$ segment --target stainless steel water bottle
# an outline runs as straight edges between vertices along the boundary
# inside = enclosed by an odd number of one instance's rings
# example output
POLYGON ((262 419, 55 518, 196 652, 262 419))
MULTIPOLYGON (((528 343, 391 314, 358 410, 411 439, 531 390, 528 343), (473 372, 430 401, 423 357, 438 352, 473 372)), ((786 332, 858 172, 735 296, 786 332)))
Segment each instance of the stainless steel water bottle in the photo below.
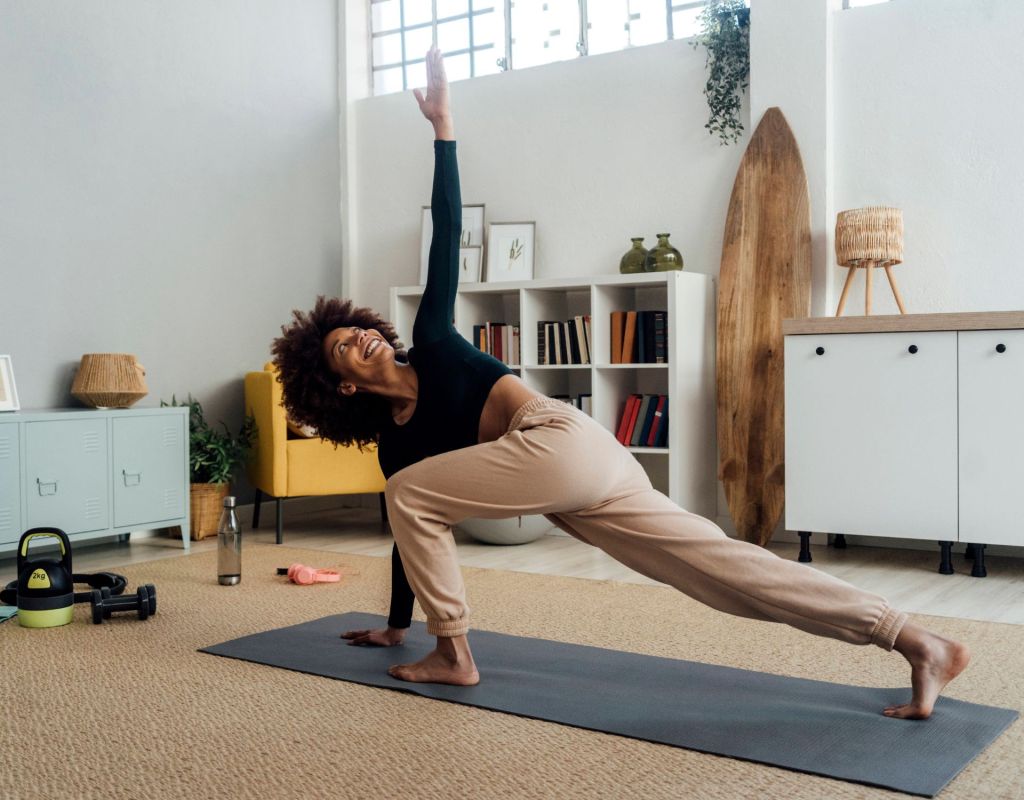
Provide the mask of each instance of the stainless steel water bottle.
POLYGON ((218 580, 221 585, 234 585, 239 583, 241 578, 241 548, 242 544, 241 529, 235 511, 236 500, 234 496, 226 496, 223 502, 223 508, 218 527, 218 580))

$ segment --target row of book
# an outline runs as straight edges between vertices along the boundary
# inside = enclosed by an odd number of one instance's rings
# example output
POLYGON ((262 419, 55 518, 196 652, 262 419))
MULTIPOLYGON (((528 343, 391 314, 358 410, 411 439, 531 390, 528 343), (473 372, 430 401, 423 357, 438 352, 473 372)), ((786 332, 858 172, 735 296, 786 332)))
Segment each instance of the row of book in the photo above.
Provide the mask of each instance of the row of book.
POLYGON ((521 365, 520 326, 501 322, 487 322, 481 325, 473 325, 473 343, 481 350, 489 354, 508 365, 521 365))
POLYGON ((625 446, 640 447, 666 447, 668 439, 668 395, 651 395, 631 394, 627 400, 617 428, 616 439, 625 446))
POLYGON ((668 347, 667 312, 658 310, 638 311, 611 311, 611 363, 667 363, 668 355, 668 347))
POLYGON ((542 365, 555 365, 590 364, 592 360, 591 336, 590 323, 591 319, 589 315, 577 315, 566 321, 538 321, 537 326, 537 364, 542 365))

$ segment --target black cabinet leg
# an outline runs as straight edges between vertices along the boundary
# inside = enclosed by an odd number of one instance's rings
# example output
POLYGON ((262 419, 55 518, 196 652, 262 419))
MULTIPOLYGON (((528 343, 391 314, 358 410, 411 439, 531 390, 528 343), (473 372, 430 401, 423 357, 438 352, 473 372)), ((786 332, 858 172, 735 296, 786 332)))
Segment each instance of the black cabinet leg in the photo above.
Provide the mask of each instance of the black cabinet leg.
POLYGON ((951 560, 951 551, 953 542, 949 541, 940 541, 939 544, 941 549, 940 564, 938 572, 945 575, 954 574, 954 571, 951 560))
POLYGON ((834 540, 833 544, 834 548, 839 549, 847 549, 847 543, 844 534, 836 534, 834 540))
POLYGON ((379 495, 382 531, 386 532, 388 528, 388 518, 385 493, 381 492, 379 495))
POLYGON ((280 545, 283 541, 283 498, 275 498, 276 504, 276 544, 280 545))
POLYGON ((801 542, 798 562, 807 563, 812 561, 811 553, 809 547, 811 532, 805 531, 800 531, 799 534, 801 542))
POLYGON ((973 577, 983 578, 987 576, 987 572, 984 561, 984 552, 986 545, 982 544, 974 544, 969 546, 973 547, 974 561, 970 575, 973 577))
POLYGON ((976 545, 972 543, 967 543, 965 551, 965 559, 971 561, 975 560, 976 550, 976 545))
POLYGON ((261 503, 264 495, 260 489, 256 489, 254 504, 254 508, 252 520, 252 529, 254 530, 259 527, 261 503))

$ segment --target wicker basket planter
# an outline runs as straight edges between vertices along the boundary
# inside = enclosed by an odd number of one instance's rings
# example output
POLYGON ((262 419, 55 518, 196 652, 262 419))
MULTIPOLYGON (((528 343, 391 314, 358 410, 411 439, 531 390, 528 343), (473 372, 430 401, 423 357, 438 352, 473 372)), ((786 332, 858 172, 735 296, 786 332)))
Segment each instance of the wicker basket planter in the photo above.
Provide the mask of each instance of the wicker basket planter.
MULTIPOLYGON (((197 484, 190 484, 190 540, 199 540, 216 535, 222 509, 224 497, 228 496, 229 488, 229 483, 212 484, 208 483, 197 484)), ((182 534, 179 526, 168 529, 172 538, 181 538, 182 534)))

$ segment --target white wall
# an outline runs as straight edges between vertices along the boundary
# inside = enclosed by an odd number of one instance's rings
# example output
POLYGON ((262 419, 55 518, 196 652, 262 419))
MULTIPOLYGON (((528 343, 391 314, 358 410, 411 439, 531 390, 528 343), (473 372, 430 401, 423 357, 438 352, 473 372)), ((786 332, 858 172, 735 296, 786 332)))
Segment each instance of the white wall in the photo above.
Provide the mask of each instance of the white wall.
POLYGON ((294 307, 308 307, 316 294, 340 290, 340 255, 336 5, 334 0, 156 1, 6 0, 0 7, 0 351, 11 354, 23 408, 75 405, 69 393, 73 371, 84 352, 132 352, 146 366, 150 394, 140 405, 191 392, 204 401, 209 416, 237 424, 242 414, 241 376, 267 359, 269 343, 294 307))
MULTIPOLYGON (((874 204, 901 206, 905 223, 905 262, 893 270, 909 313, 1024 309, 1024 271, 1021 267, 1020 221, 1024 216, 1024 150, 1019 146, 1024 119, 1024 70, 1019 47, 1024 28, 1024 5, 1016 0, 894 0, 888 3, 838 13, 835 23, 836 168, 835 203, 838 210, 874 204)), ((874 313, 899 313, 883 275, 874 285, 874 313)), ((863 274, 857 274, 846 313, 863 313, 863 274)), ((837 271, 840 289, 846 271, 837 271)))
MULTIPOLYGON (((727 203, 746 138, 737 146, 723 147, 705 131, 704 56, 682 40, 455 83, 452 95, 464 203, 485 203, 487 221, 535 220, 537 224, 536 278, 616 273, 631 236, 642 234, 653 247, 658 232, 670 232, 689 270, 717 276, 727 203)), ((360 302, 387 311, 389 286, 418 283, 420 207, 430 203, 433 134, 410 93, 365 98, 354 104, 356 152, 352 200, 358 211, 352 261, 347 265, 352 296, 360 302)))

